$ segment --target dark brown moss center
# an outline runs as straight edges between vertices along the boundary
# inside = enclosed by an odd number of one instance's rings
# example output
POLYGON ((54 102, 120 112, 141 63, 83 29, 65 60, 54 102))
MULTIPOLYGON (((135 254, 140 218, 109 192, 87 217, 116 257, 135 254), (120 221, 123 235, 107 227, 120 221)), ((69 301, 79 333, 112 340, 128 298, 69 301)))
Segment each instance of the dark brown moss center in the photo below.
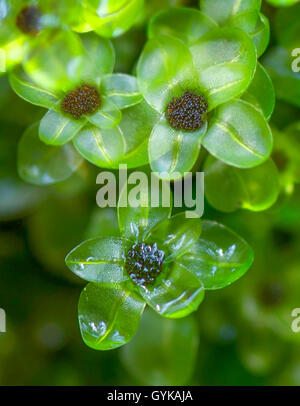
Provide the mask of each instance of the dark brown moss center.
POLYGON ((177 97, 172 99, 167 108, 167 118, 170 125, 176 130, 195 131, 199 129, 205 124, 208 107, 207 101, 202 95, 198 95, 189 91, 185 91, 181 97, 177 97))
POLYGON ((16 24, 17 26, 23 33, 28 34, 37 34, 39 31, 41 27, 40 26, 40 21, 42 14, 39 8, 35 6, 29 6, 22 9, 17 16, 16 20, 16 24))
POLYGON ((62 110, 67 113, 71 115, 76 119, 80 119, 84 115, 88 115, 92 114, 100 107, 101 103, 101 97, 97 89, 93 86, 84 84, 83 86, 77 87, 71 91, 67 93, 65 97, 62 102, 62 110))
POLYGON ((137 242, 129 249, 126 255, 125 269, 127 273, 134 283, 138 285, 145 286, 153 285, 161 272, 165 256, 165 253, 161 250, 159 250, 156 243, 152 245, 148 245, 142 242, 137 242))

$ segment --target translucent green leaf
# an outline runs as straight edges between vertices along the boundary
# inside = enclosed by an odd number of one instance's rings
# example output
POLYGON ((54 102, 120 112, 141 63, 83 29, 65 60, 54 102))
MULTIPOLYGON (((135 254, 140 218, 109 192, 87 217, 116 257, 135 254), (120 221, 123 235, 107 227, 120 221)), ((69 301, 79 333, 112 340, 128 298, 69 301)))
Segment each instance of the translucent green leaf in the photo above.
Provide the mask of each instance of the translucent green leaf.
POLYGON ((176 179, 183 177, 185 172, 189 172, 194 165, 198 157, 201 145, 201 141, 207 130, 207 122, 198 130, 194 132, 189 132, 172 129, 164 115, 154 127, 150 136, 148 149, 149 153, 149 159, 152 171, 159 173, 159 176, 163 178, 176 179))
POLYGON ((118 125, 122 117, 121 112, 119 109, 109 98, 105 97, 106 98, 102 98, 101 108, 95 112, 95 113, 91 115, 87 115, 86 118, 89 122, 97 127, 104 129, 110 129, 118 125))
POLYGON ((204 298, 204 288, 202 284, 194 274, 178 263, 173 262, 173 263, 166 265, 166 269, 164 269, 165 275, 161 281, 154 287, 151 290, 143 287, 139 289, 141 294, 149 306, 153 308, 159 315, 169 318, 181 318, 186 316, 197 310, 198 307, 204 298))
POLYGON ((62 30, 55 30, 40 37, 38 42, 26 56, 23 61, 23 66, 26 73, 37 85, 50 91, 59 92, 66 92, 76 86, 80 80, 80 76, 82 59, 82 54, 84 51, 82 44, 78 36, 74 33, 62 30))
POLYGON ((267 52, 263 59, 263 63, 269 74, 274 84, 277 98, 300 107, 300 72, 293 71, 293 64, 298 58, 293 57, 291 52, 283 47, 275 46, 267 52))
POLYGON ((244 275, 251 265, 253 260, 253 252, 249 245, 240 237, 235 233, 223 225, 210 221, 202 221, 202 233, 200 238, 196 244, 191 248, 187 254, 180 258, 180 263, 186 267, 189 271, 194 273, 204 285, 205 289, 217 289, 225 287, 229 285, 244 275))
POLYGON ((25 132, 20 141, 18 151, 18 170, 21 178, 30 183, 41 185, 46 185, 59 182, 71 176, 74 171, 76 171, 82 162, 82 159, 70 143, 60 147, 48 146, 41 142, 38 136, 38 126, 36 123, 25 132))
POLYGON ((107 168, 118 168, 119 163, 126 151, 126 145, 123 134, 119 127, 115 127, 110 129, 101 129, 94 126, 87 126, 73 139, 74 146, 81 155, 90 162, 100 167, 107 168))
POLYGON ((85 241, 78 246, 69 253, 66 258, 66 264, 76 275, 84 279, 92 282, 103 283, 107 282, 114 283, 119 283, 128 279, 128 277, 124 272, 123 266, 124 264, 124 254, 130 244, 129 240, 113 237, 100 237, 85 241))
POLYGON ((257 61, 256 56, 256 51, 253 43, 247 34, 235 28, 226 28, 213 30, 207 33, 190 48, 196 68, 198 72, 200 86, 204 89, 210 110, 221 104, 226 102, 231 99, 240 95, 246 90, 254 76, 257 61))
POLYGON ((261 7, 262 0, 213 0, 215 1, 207 0, 200 0, 200 7, 202 11, 213 19, 220 24, 225 24, 231 18, 252 10, 259 11, 261 7))
POLYGON ((270 29, 269 20, 262 14, 256 11, 252 10, 239 15, 232 18, 228 21, 228 25, 234 27, 238 28, 242 30, 248 34, 251 38, 256 48, 257 52, 257 56, 259 57, 263 54, 267 47, 270 39, 270 29))
POLYGON ((275 6, 280 7, 286 7, 291 6, 296 4, 299 0, 265 0, 269 3, 275 6))
POLYGON ((145 306, 144 301, 124 284, 103 284, 89 283, 82 292, 79 300, 78 311, 78 315, 81 334, 85 344, 94 349, 99 350, 108 350, 117 348, 125 344, 133 337, 137 330, 139 322, 145 306))
POLYGON ((203 140, 204 147, 213 155, 219 159, 230 165, 242 168, 248 168, 256 166, 264 162, 269 156, 271 152, 273 144, 272 133, 268 124, 260 110, 257 110, 253 105, 241 100, 235 100, 218 107, 210 121, 208 130, 203 140))
POLYGON ((273 112, 275 105, 275 92, 274 87, 270 78, 268 74, 262 65, 258 63, 255 75, 247 91, 243 94, 242 99, 252 104, 256 107, 261 109, 266 119, 269 120, 273 112))
POLYGON ((100 167, 118 168, 118 164, 125 164, 130 168, 140 167, 148 164, 148 142, 151 131, 158 118, 158 113, 153 109, 144 101, 127 108, 122 111, 122 117, 119 125, 111 129, 100 129, 94 126, 86 128, 80 132, 74 141, 75 146, 82 155, 91 162, 100 167))
POLYGON ((83 4, 85 8, 86 19, 98 34, 105 37, 115 37, 121 35, 133 25, 139 15, 141 14, 144 2, 143 0, 108 0, 104 2, 101 0, 83 0, 83 4))
POLYGON ((254 168, 246 169, 241 169, 229 166, 218 160, 210 156, 207 160, 204 167, 205 175, 205 195, 209 203, 215 208, 220 211, 231 212, 241 208, 247 209, 253 211, 260 211, 265 210, 272 206, 277 200, 279 192, 279 178, 276 166, 271 159, 260 165, 254 168))
POLYGON ((47 108, 52 108, 56 105, 58 100, 57 96, 53 93, 41 88, 30 82, 22 70, 23 69, 18 68, 13 71, 9 76, 10 84, 12 88, 17 94, 19 96, 28 102, 33 104, 39 106, 47 108))
POLYGON ((102 38, 94 34, 88 34, 81 35, 81 38, 84 50, 81 57, 81 65, 80 80, 89 83, 95 83, 100 86, 100 81, 102 76, 110 73, 113 71, 115 63, 115 52, 112 43, 108 39, 102 38))
POLYGON ((158 243, 160 248, 166 253, 165 261, 171 261, 181 256, 191 248, 193 244, 197 241, 201 233, 201 218, 186 218, 184 211, 170 218, 160 222, 152 229, 147 237, 147 241, 149 240, 158 243))
POLYGON ((250 35, 256 47, 257 52, 257 56, 260 57, 265 51, 269 43, 270 39, 270 25, 269 21, 267 17, 260 13, 259 12, 259 17, 255 29, 250 35))
POLYGON ((134 76, 123 74, 113 74, 111 75, 107 75, 102 78, 101 84, 101 88, 105 93, 108 98, 120 109, 128 108, 128 107, 136 105, 142 101, 142 96, 139 90, 137 80, 134 76))
POLYGON ((122 110, 122 118, 119 126, 124 136, 127 147, 125 156, 122 158, 121 162, 125 164, 130 168, 140 167, 148 164, 148 143, 150 134, 159 117, 159 115, 145 100, 134 106, 122 110))
POLYGON ((189 45, 191 45, 206 33, 212 29, 217 27, 217 24, 209 17, 196 9, 188 8, 168 8, 156 14, 149 22, 148 33, 149 38, 155 38, 160 35, 168 35, 177 37, 185 42, 189 45))
POLYGON ((58 24, 60 26, 66 25, 71 26, 81 21, 82 11, 82 0, 66 0, 62 1, 50 0, 38 0, 38 2, 45 14, 42 22, 44 26, 48 26, 54 23, 58 24))
POLYGON ((67 116, 62 114, 57 110, 49 110, 46 114, 42 119, 40 123, 39 130, 39 135, 41 140, 47 144, 57 146, 63 145, 69 142, 82 128, 86 122, 84 119, 80 120, 75 120, 67 116))
POLYGON ((199 335, 197 325, 193 318, 189 317, 179 320, 166 319, 161 317, 149 309, 149 311, 145 311, 143 315, 137 332, 132 341, 122 348, 121 359, 128 370, 138 381, 145 385, 184 385, 189 381, 194 370, 199 341, 199 335))
POLYGON ((139 61, 137 68, 137 72, 139 87, 146 101, 155 109, 160 112, 163 112, 173 97, 180 96, 186 90, 198 88, 197 73, 193 64, 192 57, 186 45, 180 40, 174 37, 160 35, 147 42, 139 61))
MULTIPOLYGON (((130 184, 124 185, 119 197, 118 208, 119 227, 122 234, 135 240, 143 240, 149 231, 159 222, 169 218, 171 214, 172 204, 172 197, 169 185, 165 184, 163 187, 158 185, 157 189, 153 186, 151 194, 149 180, 146 174, 142 173, 144 180, 148 183, 141 185, 139 188, 139 181, 134 184, 130 184), (136 205, 134 199, 136 195, 140 198, 136 205), (133 191, 138 187, 138 189, 135 195, 132 195, 133 191)), ((129 177, 128 182, 131 181, 129 177)))

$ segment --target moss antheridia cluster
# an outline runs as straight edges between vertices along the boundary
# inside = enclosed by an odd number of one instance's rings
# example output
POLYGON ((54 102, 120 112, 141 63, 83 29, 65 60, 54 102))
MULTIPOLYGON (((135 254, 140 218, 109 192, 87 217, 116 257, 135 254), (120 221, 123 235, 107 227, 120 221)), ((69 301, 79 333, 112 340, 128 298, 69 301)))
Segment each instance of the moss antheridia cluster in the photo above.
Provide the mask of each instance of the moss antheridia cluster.
POLYGON ((16 24, 19 29, 25 34, 37 34, 40 29, 40 19, 42 15, 42 14, 39 8, 35 6, 30 6, 23 8, 19 13, 16 18, 16 24))
POLYGON ((145 286, 153 285, 156 279, 161 272, 163 263, 164 262, 165 254, 162 250, 159 250, 156 243, 152 245, 148 245, 142 242, 137 242, 129 249, 126 256, 125 269, 127 273, 134 283, 138 285, 145 286))
POLYGON ((185 91, 181 97, 176 97, 168 104, 167 111, 167 118, 170 125, 176 130, 195 131, 201 128, 205 122, 206 118, 206 114, 208 109, 208 105, 206 100, 203 95, 198 95, 194 93, 189 91, 185 91))
POLYGON ((78 87, 67 93, 65 97, 62 102, 62 110, 66 113, 70 114, 76 119, 80 119, 84 115, 88 115, 92 114, 100 107, 101 103, 101 97, 98 91, 95 87, 90 85, 85 84, 78 87))

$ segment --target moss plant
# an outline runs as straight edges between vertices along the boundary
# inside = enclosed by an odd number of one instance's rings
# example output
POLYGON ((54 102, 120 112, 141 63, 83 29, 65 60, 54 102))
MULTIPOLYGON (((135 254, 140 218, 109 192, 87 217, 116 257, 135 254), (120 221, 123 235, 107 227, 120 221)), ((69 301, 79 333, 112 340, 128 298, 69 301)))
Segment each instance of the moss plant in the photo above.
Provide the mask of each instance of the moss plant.
MULTIPOLYGON (((202 222, 200 218, 186 219, 184 211, 171 217, 171 207, 151 207, 146 194, 141 200, 149 203, 143 207, 126 207, 118 206, 118 215, 119 231, 114 232, 112 237, 101 236, 85 241, 67 255, 66 264, 78 276, 90 282, 82 292, 79 302, 79 321, 82 337, 86 344, 95 349, 104 350, 116 348, 128 342, 135 333, 146 304, 161 316, 174 319, 184 317, 197 310, 204 297, 205 289, 220 289, 230 284, 242 276, 247 270, 253 261, 253 252, 246 242, 230 230, 218 223, 207 221, 202 222)), ((123 201, 127 189, 123 189, 119 200, 123 201)))
MULTIPOLYGON (((268 0, 270 4, 281 7, 274 16, 274 39, 269 49, 270 33, 269 19, 261 12, 262 0, 202 0, 189 7, 186 0, 155 2, 144 5, 144 0, 2 0, 0 6, 0 47, 5 57, 10 87, 22 100, 45 110, 19 127, 27 127, 19 140, 17 164, 20 177, 28 183, 46 186, 57 183, 53 189, 46 188, 42 200, 61 193, 63 202, 78 192, 92 172, 90 164, 112 172, 125 163, 129 169, 140 168, 148 175, 153 172, 171 182, 172 187, 189 172, 203 171, 205 175, 205 218, 187 218, 184 207, 151 206, 149 199, 140 192, 144 205, 124 207, 121 202, 128 199, 127 188, 116 191, 117 210, 99 210, 84 236, 82 230, 85 219, 77 214, 81 209, 88 218, 85 204, 66 218, 58 232, 54 231, 55 207, 45 222, 38 219, 44 234, 34 233, 34 243, 40 245, 39 258, 43 257, 49 246, 54 250, 48 263, 57 265, 57 253, 65 255, 65 247, 58 236, 73 237, 71 247, 76 239, 84 241, 68 253, 65 262, 70 270, 88 283, 81 293, 78 308, 79 326, 84 343, 95 350, 111 350, 132 342, 120 353, 124 364, 136 376, 145 371, 144 382, 157 384, 156 365, 164 349, 168 347, 167 366, 161 366, 162 381, 168 384, 185 382, 192 370, 184 366, 178 352, 188 345, 187 356, 193 363, 198 341, 198 333, 191 315, 201 309, 205 291, 225 288, 243 276, 253 263, 254 252, 246 241, 219 220, 246 234, 267 249, 268 245, 257 239, 257 230, 271 234, 269 219, 261 221, 254 213, 270 209, 276 202, 276 209, 293 194, 299 183, 299 72, 292 70, 294 52, 299 40, 299 5, 296 1, 268 0), (283 101, 288 114, 276 111, 272 122, 276 96, 283 101), (75 217, 80 220, 80 234, 72 227, 63 233, 64 226, 77 224, 75 217), (150 348, 152 352, 142 365, 139 355, 150 348), (158 340, 152 343, 147 334, 156 329, 158 340), (119 72, 116 66, 125 67, 126 72, 119 72), (142 328, 135 337, 140 321, 142 328), (174 370, 168 367, 174 359, 174 370), (159 346, 162 335, 166 341, 159 346)), ((250 290, 240 299, 242 310, 232 312, 250 322, 254 330, 256 321, 268 325, 269 333, 280 336, 277 330, 288 323, 286 310, 290 305, 284 291, 293 285, 297 275, 290 270, 291 280, 283 284, 277 278, 268 278, 265 274, 249 285, 250 290), (242 313, 249 305, 253 312, 242 313)), ((216 319, 229 326, 216 298, 217 316, 211 317, 211 309, 203 311, 208 335, 216 336, 216 319)), ((240 345, 243 361, 255 370, 251 357, 243 356, 249 340, 240 345)), ((9 193, 18 197, 23 190, 37 191, 29 187, 9 193)), ((63 220, 65 207, 62 203, 58 214, 63 220)), ((284 216, 293 224, 293 211, 284 216)), ((294 341, 290 331, 283 338, 294 341)), ((264 261, 258 257, 257 270, 264 261)), ((4 141, 2 151, 10 149, 4 141)), ((6 110, 14 110, 14 101, 6 110)), ((264 371, 270 359, 259 369, 264 371)), ((20 206, 20 215, 27 211, 20 206)), ((8 102, 3 95, 3 107, 8 102)), ((195 175, 192 187, 197 187, 195 175)), ((17 204, 12 210, 14 219, 17 204)))

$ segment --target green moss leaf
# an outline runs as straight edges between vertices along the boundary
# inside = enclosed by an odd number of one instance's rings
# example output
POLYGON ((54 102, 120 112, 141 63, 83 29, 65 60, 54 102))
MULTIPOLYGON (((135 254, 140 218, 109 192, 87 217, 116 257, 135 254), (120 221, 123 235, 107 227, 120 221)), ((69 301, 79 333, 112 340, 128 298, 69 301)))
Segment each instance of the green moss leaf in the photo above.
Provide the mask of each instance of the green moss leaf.
POLYGON ((158 285, 151 289, 141 287, 140 292, 148 305, 160 315, 169 318, 181 318, 187 316, 197 310, 197 309, 204 298, 204 287, 197 277, 183 266, 175 262, 166 265, 163 271, 165 275, 158 285))
POLYGON ((247 91, 243 94, 242 99, 252 104, 256 107, 261 109, 266 119, 269 120, 273 112, 275 105, 275 92, 274 87, 270 78, 268 74, 262 65, 258 63, 255 75, 247 91))
POLYGON ((238 28, 242 30, 250 36, 256 48, 257 52, 257 56, 259 57, 263 54, 267 47, 270 39, 270 27, 269 20, 262 14, 254 10, 252 10, 239 15, 232 18, 228 21, 228 25, 234 27, 238 28))
POLYGON ((87 115, 86 118, 90 123, 102 129, 110 129, 118 125, 122 117, 121 112, 119 109, 109 98, 105 97, 106 98, 102 98, 101 108, 92 115, 87 115))
POLYGON ((80 77, 81 81, 84 81, 88 83, 96 83, 98 86, 100 83, 100 79, 103 75, 111 73, 113 71, 115 63, 115 52, 112 43, 108 39, 102 38, 94 34, 85 34, 81 36, 81 40, 83 45, 84 51, 81 56, 80 77))
POLYGON ((256 47, 257 52, 257 56, 260 57, 265 51, 269 43, 270 39, 270 24, 268 18, 261 13, 259 13, 259 18, 258 16, 257 24, 253 32, 250 33, 250 37, 251 37, 256 47))
POLYGON ((149 159, 152 171, 160 173, 161 178, 176 179, 183 177, 185 172, 190 171, 194 165, 199 155, 201 145, 201 141, 207 130, 207 122, 198 130, 194 132, 186 132, 173 129, 169 124, 164 115, 153 129, 149 141, 149 159))
POLYGON ((85 21, 100 35, 104 37, 115 37, 121 35, 131 27, 141 13, 143 8, 144 0, 108 0, 104 2, 97 0, 83 0, 83 4, 85 13, 85 21))
POLYGON ((275 6, 280 7, 288 7, 296 4, 299 0, 265 0, 269 3, 275 6))
POLYGON ((18 170, 21 177, 27 182, 39 185, 46 185, 59 182, 71 176, 74 171, 76 171, 82 162, 82 158, 80 156, 70 144, 58 147, 45 145, 38 137, 38 126, 36 123, 25 132, 20 141, 18 151, 18 170))
POLYGON ((278 197, 279 191, 279 178, 276 166, 270 159, 261 165, 254 168, 246 169, 241 169, 229 166, 211 156, 206 160, 204 169, 205 173, 205 195, 210 204, 219 211, 231 212, 241 208, 247 209, 253 211, 262 211, 267 209, 275 203, 278 197))
POLYGON ((273 143, 272 137, 272 133, 267 122, 260 111, 256 109, 253 105, 241 100, 234 100, 223 105, 218 108, 210 121, 209 128, 203 140, 203 144, 210 153, 227 164, 242 168, 248 168, 256 166, 264 162, 269 156, 271 152, 273 143))
POLYGON ((240 237, 235 233, 223 225, 210 221, 203 221, 202 226, 202 233, 200 238, 196 244, 191 248, 187 254, 180 258, 180 263, 184 265, 189 271, 194 273, 204 285, 205 289, 217 289, 225 287, 229 285, 244 275, 251 265, 253 260, 253 252, 249 245, 240 237))
POLYGON ((80 120, 75 120, 67 116, 60 113, 57 108, 57 110, 49 110, 46 114, 42 119, 40 123, 39 130, 39 135, 41 140, 45 143, 51 145, 58 146, 63 145, 69 142, 82 128, 86 122, 84 119, 80 120))
POLYGON ((97 166, 107 168, 117 168, 118 164, 125 153, 126 149, 126 142, 122 132, 118 126, 110 129, 101 129, 95 126, 88 126, 78 133, 78 134, 73 141, 75 147, 82 156, 90 162, 97 166))
POLYGON ((181 95, 186 90, 198 87, 197 76, 190 52, 186 45, 180 40, 174 37, 160 35, 155 38, 148 41, 141 55, 137 68, 137 72, 139 87, 146 101, 155 109, 160 112, 164 112, 168 104, 172 98, 181 95))
POLYGON ((108 75, 102 78, 101 84, 101 88, 105 93, 108 98, 120 109, 128 108, 137 104, 142 101, 142 96, 139 90, 137 80, 134 76, 123 74, 114 74, 108 75))
POLYGON ((21 68, 16 68, 9 76, 9 80, 12 88, 17 94, 19 96, 28 102, 38 106, 44 107, 49 109, 54 108, 58 100, 57 96, 53 93, 37 86, 29 81, 29 79, 21 68))
POLYGON ((108 350, 120 347, 125 344, 133 337, 137 330, 140 319, 144 309, 145 303, 140 299, 138 295, 128 289, 128 286, 124 284, 119 285, 111 284, 102 284, 89 283, 82 292, 79 300, 78 311, 79 322, 81 334, 85 344, 94 349, 99 350, 108 350))
POLYGON ((84 51, 82 44, 78 36, 74 32, 55 30, 40 37, 36 45, 26 56, 23 61, 23 66, 26 73, 37 85, 43 88, 57 93, 66 92, 74 87, 78 82, 78 78, 80 78, 82 59, 81 57, 84 51))
POLYGON ((151 106, 144 101, 143 101, 133 106, 122 110, 122 119, 119 126, 126 140, 126 152, 124 156, 121 160, 121 163, 127 164, 128 168, 133 168, 143 166, 148 164, 148 142, 151 131, 158 119, 159 115, 151 106))
POLYGON ((203 12, 208 15, 217 22, 221 25, 227 23, 229 18, 235 17, 246 12, 253 11, 259 11, 261 7, 262 0, 213 0, 215 1, 207 0, 200 0, 200 7, 203 12))
POLYGON ((197 68, 200 85, 205 92, 210 110, 221 104, 226 102, 231 99, 240 95, 246 90, 254 76, 257 62, 256 57, 256 51, 253 43, 248 35, 237 29, 233 28, 225 28, 211 31, 206 34, 190 48, 196 68, 197 68))
POLYGON ((170 218, 160 222, 152 229, 147 237, 148 240, 158 243, 160 248, 166 252, 166 256, 165 261, 171 261, 183 255, 197 241, 200 236, 202 227, 201 226, 201 218, 185 218, 185 213, 182 212, 170 218))
POLYGON ((88 160, 98 166, 106 168, 118 168, 119 164, 126 164, 129 168, 142 166, 148 164, 148 141, 151 130, 158 117, 157 113, 145 101, 123 110, 121 120, 118 126, 110 129, 102 129, 92 126, 83 129, 74 139, 74 144, 77 150, 88 160))
POLYGON ((128 278, 123 269, 124 261, 124 253, 130 244, 129 240, 114 237, 114 238, 99 237, 85 241, 69 253, 66 258, 66 263, 70 270, 83 279, 93 282, 103 283, 108 282, 115 283, 119 283, 128 279, 128 278))
POLYGON ((148 33, 149 38, 155 38, 160 35, 168 35, 176 37, 184 41, 186 44, 191 45, 200 38, 207 32, 217 27, 217 24, 213 20, 203 13, 197 10, 190 8, 168 8, 156 14, 149 22, 148 33))

